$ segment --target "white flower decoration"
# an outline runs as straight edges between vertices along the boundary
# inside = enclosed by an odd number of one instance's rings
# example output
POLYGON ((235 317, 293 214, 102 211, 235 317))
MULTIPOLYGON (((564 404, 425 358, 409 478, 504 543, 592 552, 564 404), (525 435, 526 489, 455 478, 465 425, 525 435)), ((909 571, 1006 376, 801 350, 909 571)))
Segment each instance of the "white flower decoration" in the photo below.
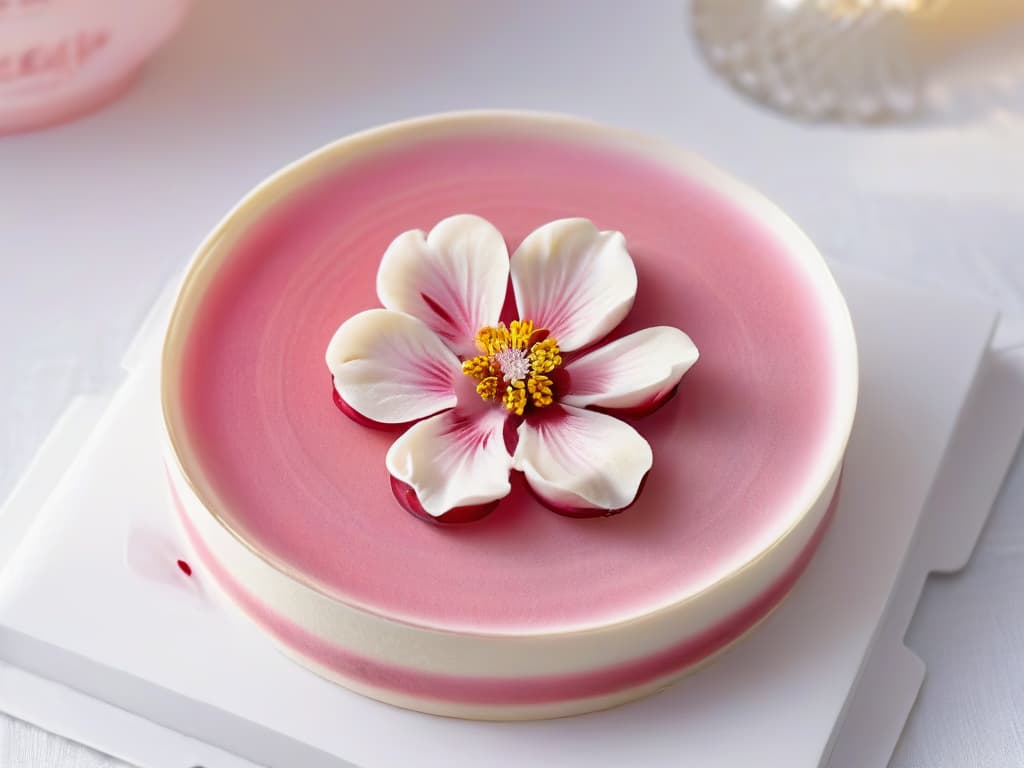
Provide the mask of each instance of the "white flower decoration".
POLYGON ((635 268, 621 232, 599 232, 589 219, 554 220, 531 233, 510 258, 502 234, 484 218, 463 214, 444 219, 427 235, 418 230, 403 233, 387 248, 378 270, 377 291, 384 308, 364 311, 342 323, 325 352, 340 408, 366 425, 411 425, 393 444, 385 457, 396 499, 412 513, 437 522, 465 522, 485 516, 511 491, 510 470, 519 470, 540 502, 560 513, 580 517, 615 514, 632 504, 653 461, 651 447, 635 429, 608 412, 645 415, 669 398, 699 353, 687 334, 670 326, 649 327, 587 352, 578 353, 610 333, 632 309, 638 283, 635 268), (501 323, 510 274, 519 319, 501 323))

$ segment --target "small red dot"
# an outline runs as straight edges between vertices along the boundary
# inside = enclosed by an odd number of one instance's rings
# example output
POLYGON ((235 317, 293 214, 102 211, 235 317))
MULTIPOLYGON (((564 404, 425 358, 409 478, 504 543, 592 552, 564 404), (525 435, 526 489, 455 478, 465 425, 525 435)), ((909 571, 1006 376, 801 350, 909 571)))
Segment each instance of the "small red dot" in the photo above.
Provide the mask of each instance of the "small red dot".
POLYGON ((190 576, 192 575, 192 570, 190 565, 186 561, 182 560, 177 560, 177 565, 179 568, 185 575, 190 576))

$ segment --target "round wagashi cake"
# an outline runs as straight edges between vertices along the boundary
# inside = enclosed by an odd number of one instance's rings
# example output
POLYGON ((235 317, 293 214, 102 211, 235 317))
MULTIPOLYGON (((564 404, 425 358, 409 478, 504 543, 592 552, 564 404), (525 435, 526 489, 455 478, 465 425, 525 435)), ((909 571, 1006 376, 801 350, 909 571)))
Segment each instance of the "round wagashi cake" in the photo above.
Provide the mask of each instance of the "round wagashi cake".
POLYGON ((703 162, 661 141, 567 117, 521 113, 480 112, 443 115, 390 125, 342 139, 280 171, 249 194, 202 243, 180 290, 163 352, 162 396, 170 493, 201 577, 207 577, 289 656, 331 680, 374 698, 420 711, 467 718, 514 719, 556 717, 609 707, 660 689, 750 630, 786 596, 812 556, 830 520, 856 404, 857 358, 851 320, 837 285, 811 242, 771 203, 703 162))

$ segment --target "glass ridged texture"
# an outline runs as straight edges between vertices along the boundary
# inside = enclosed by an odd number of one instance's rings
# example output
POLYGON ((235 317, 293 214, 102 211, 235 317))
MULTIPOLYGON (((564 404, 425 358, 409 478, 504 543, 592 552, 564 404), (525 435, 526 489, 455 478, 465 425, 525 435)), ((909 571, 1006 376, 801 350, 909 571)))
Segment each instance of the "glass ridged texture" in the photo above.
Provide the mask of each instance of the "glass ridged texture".
POLYGON ((951 0, 692 0, 694 32, 708 64, 735 87, 751 97, 782 112, 802 119, 869 122, 909 117, 921 109, 921 70, 915 37, 915 26, 937 15, 951 0))

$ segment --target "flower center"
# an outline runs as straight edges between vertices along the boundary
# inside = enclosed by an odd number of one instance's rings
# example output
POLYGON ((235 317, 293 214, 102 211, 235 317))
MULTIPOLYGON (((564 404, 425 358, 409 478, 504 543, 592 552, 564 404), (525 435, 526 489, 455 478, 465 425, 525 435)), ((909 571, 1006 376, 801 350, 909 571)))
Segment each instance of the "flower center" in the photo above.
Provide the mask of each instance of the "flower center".
POLYGON ((483 400, 499 400, 509 410, 521 416, 528 406, 539 408, 549 406, 553 401, 553 384, 548 375, 562 363, 559 346, 546 329, 535 329, 531 320, 515 320, 506 327, 504 323, 482 328, 477 332, 476 343, 482 354, 463 362, 463 372, 478 381, 476 390, 483 400))
POLYGON ((493 356, 493 360, 499 365, 505 382, 514 383, 526 378, 531 369, 529 358, 526 350, 512 348, 502 350, 493 356))

